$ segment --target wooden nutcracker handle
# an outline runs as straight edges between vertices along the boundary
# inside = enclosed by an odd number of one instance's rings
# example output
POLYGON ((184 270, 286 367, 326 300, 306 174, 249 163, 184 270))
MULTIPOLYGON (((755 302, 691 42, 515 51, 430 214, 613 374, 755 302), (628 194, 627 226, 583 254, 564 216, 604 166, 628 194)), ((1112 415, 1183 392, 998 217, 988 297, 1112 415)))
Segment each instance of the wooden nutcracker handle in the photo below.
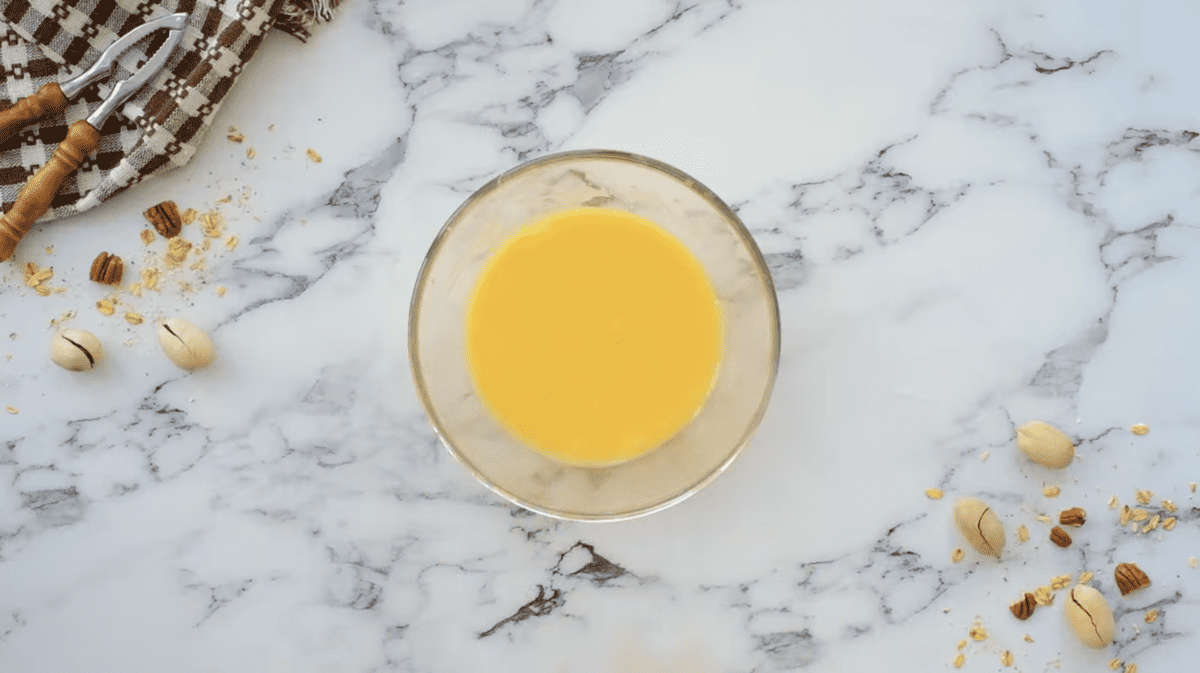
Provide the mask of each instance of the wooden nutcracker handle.
POLYGON ((11 136, 21 129, 52 115, 60 113, 67 107, 67 101, 58 83, 47 83, 37 92, 20 100, 16 104, 0 113, 0 143, 7 141, 11 136))
POLYGON ((17 244, 29 230, 33 223, 48 210, 54 197, 69 174, 77 169, 82 162, 98 145, 101 133, 85 120, 80 120, 70 126, 66 138, 58 145, 49 161, 30 178, 19 193, 13 206, 0 220, 0 263, 11 257, 17 244))

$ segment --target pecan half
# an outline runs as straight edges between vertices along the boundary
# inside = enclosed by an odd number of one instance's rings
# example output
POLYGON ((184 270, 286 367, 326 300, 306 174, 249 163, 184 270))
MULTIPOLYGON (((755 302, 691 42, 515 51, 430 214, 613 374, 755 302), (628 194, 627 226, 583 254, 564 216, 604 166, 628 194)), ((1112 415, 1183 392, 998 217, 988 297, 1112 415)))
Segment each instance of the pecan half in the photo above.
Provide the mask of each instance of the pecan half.
POLYGON ((1083 525, 1086 520, 1086 512, 1083 508, 1075 507, 1061 512, 1059 516, 1059 520, 1060 524, 1078 527, 1083 525))
POLYGON ((177 236, 181 231, 182 219, 176 203, 168 200, 159 203, 144 212, 145 217, 164 238, 171 238, 177 236))
POLYGON ((1070 536, 1063 528, 1056 526, 1050 531, 1050 540, 1055 544, 1061 547, 1069 547, 1073 541, 1070 536))
POLYGON ((113 286, 120 285, 123 277, 124 265, 120 257, 102 251, 95 259, 92 264, 89 276, 92 281, 113 286))
POLYGON ((1146 573, 1139 568, 1136 564, 1130 563, 1121 563, 1116 568, 1114 572, 1115 581, 1122 595, 1125 595, 1133 591, 1149 586, 1151 582, 1146 573))
POLYGON ((1020 620, 1025 620, 1031 617, 1037 606, 1037 602, 1035 597, 1032 593, 1026 592, 1021 600, 1016 601, 1010 605, 1010 609, 1016 618, 1020 620))

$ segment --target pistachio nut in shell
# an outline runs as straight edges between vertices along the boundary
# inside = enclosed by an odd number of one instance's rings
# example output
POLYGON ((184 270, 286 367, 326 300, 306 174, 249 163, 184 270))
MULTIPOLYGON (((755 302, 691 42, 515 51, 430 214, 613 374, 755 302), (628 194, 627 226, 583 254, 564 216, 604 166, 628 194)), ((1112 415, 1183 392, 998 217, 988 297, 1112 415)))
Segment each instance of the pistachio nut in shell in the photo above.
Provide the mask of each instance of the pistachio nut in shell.
POLYGON ((1064 602, 1064 614, 1069 625, 1084 644, 1096 649, 1104 648, 1112 642, 1115 627, 1113 614, 1102 594, 1095 588, 1085 585, 1077 585, 1071 589, 1068 600, 1064 602))
POLYGON ((991 508, 984 501, 971 497, 964 497, 955 502, 954 513, 957 527, 970 544, 979 552, 999 558, 1005 542, 1005 533, 1002 522, 991 508))
POLYGON ((216 353, 211 340, 205 332, 186 320, 179 318, 172 318, 159 322, 157 331, 160 344, 168 358, 183 370, 192 371, 206 367, 214 361, 216 353))
POLYGON ((79 329, 69 329, 59 332, 53 339, 50 351, 53 362, 68 370, 77 372, 93 370, 103 357, 103 350, 98 338, 88 331, 79 329))
POLYGON ((1074 444, 1070 437, 1052 425, 1041 421, 1031 421, 1017 428, 1017 445, 1031 460, 1049 468, 1060 469, 1070 464, 1074 457, 1074 444))

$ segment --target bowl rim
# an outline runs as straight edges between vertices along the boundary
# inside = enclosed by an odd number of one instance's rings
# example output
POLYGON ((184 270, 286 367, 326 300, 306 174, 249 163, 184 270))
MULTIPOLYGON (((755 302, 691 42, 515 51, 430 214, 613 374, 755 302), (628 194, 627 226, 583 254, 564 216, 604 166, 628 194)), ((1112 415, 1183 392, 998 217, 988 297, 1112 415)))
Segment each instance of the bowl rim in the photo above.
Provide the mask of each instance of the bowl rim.
POLYGON ((682 502, 701 490, 724 472, 743 451, 755 433, 769 405, 778 372, 781 348, 781 323, 777 293, 768 265, 752 235, 734 211, 708 187, 681 170, 656 159, 625 151, 608 149, 585 149, 557 152, 521 163, 505 171, 472 193, 449 217, 433 239, 418 272, 410 301, 407 342, 410 371, 418 397, 441 445, 483 485, 506 500, 530 511, 560 520, 594 522, 623 521, 650 515, 682 502), (476 467, 458 447, 438 417, 423 381, 424 372, 417 356, 420 319, 419 308, 425 293, 428 272, 442 250, 444 241, 467 209, 497 190, 514 176, 545 165, 578 160, 606 160, 636 164, 667 175, 689 188, 717 210, 745 246, 765 283, 770 309, 771 364, 757 409, 747 424, 741 440, 719 464, 685 490, 648 505, 624 512, 596 514, 555 510, 527 500, 502 488, 476 467))

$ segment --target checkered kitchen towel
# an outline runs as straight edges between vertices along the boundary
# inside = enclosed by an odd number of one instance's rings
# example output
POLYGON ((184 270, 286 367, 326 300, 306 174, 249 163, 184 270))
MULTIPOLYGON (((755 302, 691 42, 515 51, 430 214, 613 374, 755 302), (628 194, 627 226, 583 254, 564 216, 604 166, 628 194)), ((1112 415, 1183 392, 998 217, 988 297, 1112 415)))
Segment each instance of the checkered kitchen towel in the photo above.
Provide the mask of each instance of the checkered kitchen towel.
MULTIPOLYGON (((5 109, 49 82, 62 82, 86 70, 115 39, 146 21, 179 11, 190 15, 182 43, 171 56, 165 68, 102 126, 99 147, 66 181, 53 201, 48 218, 60 218, 87 210, 152 175, 183 165, 194 155, 222 101, 270 28, 277 27, 304 40, 312 23, 329 19, 338 0, 0 0, 0 109, 5 109)), ((61 116, 24 129, 0 146, 0 194, 5 212, 10 209, 25 181, 48 159, 73 122, 88 117, 102 102, 114 83, 124 78, 165 40, 166 31, 155 31, 118 63, 116 76, 89 87, 71 102, 61 116)))

